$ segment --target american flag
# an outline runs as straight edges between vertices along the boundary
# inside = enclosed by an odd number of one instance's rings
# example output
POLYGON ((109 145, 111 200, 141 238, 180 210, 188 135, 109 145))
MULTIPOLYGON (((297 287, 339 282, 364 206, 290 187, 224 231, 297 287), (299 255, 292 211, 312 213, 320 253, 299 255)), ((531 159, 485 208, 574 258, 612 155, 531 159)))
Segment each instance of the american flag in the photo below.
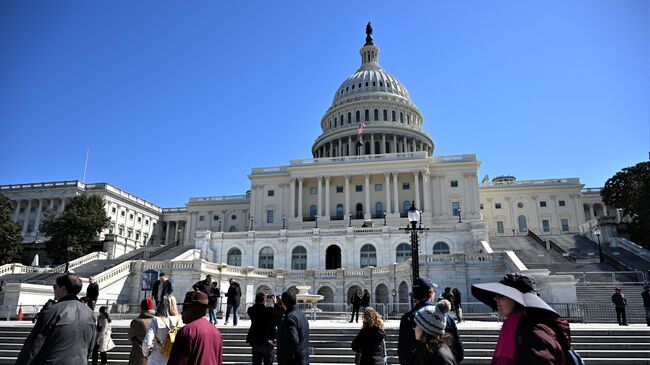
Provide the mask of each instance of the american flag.
POLYGON ((363 134, 365 130, 365 123, 363 122, 361 122, 359 126, 358 134, 359 132, 359 134, 363 134))

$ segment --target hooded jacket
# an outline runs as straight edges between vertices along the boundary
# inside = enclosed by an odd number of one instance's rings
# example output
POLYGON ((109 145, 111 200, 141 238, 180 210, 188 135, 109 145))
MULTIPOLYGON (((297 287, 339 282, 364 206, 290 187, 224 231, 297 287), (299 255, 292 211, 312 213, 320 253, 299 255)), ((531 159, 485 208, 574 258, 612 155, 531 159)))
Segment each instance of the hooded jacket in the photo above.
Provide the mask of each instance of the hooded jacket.
POLYGON ((524 365, 542 364, 547 365, 561 365, 565 364, 565 350, 569 349, 571 345, 570 329, 568 321, 556 318, 540 311, 535 311, 527 310, 527 314, 522 317, 517 328, 517 350, 516 363, 524 365))

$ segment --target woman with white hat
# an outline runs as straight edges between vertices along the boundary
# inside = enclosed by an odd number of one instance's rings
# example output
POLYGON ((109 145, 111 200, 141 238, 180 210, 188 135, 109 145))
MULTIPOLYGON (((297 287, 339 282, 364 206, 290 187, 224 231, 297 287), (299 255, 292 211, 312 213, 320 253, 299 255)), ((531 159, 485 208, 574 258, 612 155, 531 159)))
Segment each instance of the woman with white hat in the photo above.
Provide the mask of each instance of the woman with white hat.
POLYGON ((451 335, 445 332, 446 323, 447 317, 446 313, 450 311, 451 307, 451 303, 444 299, 439 301, 436 305, 427 305, 418 310, 414 316, 416 345, 415 350, 417 364, 424 365, 457 365, 454 355, 450 347, 453 340, 451 335))
POLYGON ((492 365, 512 365, 516 364, 537 365, 562 365, 566 363, 566 352, 570 347, 570 331, 568 321, 559 319, 559 314, 540 298, 536 290, 534 277, 518 273, 513 273, 505 276, 499 283, 472 284, 472 293, 474 297, 497 311, 499 315, 505 318, 501 329, 492 360, 492 365))

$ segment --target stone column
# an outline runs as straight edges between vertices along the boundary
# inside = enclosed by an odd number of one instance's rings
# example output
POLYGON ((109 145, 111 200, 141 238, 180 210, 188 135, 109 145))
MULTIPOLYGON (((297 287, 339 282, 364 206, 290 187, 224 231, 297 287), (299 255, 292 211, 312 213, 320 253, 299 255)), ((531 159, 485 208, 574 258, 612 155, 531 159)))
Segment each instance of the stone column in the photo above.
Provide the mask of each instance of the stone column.
POLYGON ((417 171, 413 173, 414 180, 415 198, 415 205, 418 209, 422 209, 422 206, 420 200, 419 178, 419 172, 417 171))
POLYGON ((28 228, 29 221, 31 209, 31 206, 32 200, 30 199, 29 198, 27 207, 25 211, 24 219, 23 223, 22 232, 21 231, 22 236, 25 236, 26 233, 28 228))
POLYGON ((365 178, 365 215, 364 219, 370 219, 371 217, 370 202, 370 175, 366 173, 365 178))
MULTIPOLYGON (((165 242, 165 244, 169 244, 170 242, 169 236, 171 231, 171 225, 169 221, 168 221, 164 223, 166 223, 165 242)), ((117 233, 118 228, 116 223, 116 227, 115 228, 117 233)))
POLYGON ((330 176, 326 176, 325 179, 325 212, 324 216, 326 220, 329 220, 331 215, 330 208, 330 176))
POLYGON ((390 184, 390 173, 384 173, 385 177, 385 186, 384 188, 386 192, 386 205, 385 210, 386 214, 391 214, 392 212, 391 205, 390 184))
POLYGON ((398 152, 397 143, 397 137, 394 133, 393 138, 393 152, 396 153, 398 152))
POLYGON ((44 200, 40 199, 38 201, 38 206, 36 214, 35 222, 34 227, 34 232, 38 232, 39 230, 40 223, 42 211, 43 201, 44 200))
POLYGON ((350 198, 349 189, 350 177, 349 175, 345 175, 344 193, 345 197, 345 214, 351 213, 350 208, 350 198))
POLYGON ((299 184, 298 189, 298 215, 299 221, 303 221, 303 179, 301 176, 298 180, 299 184))
POLYGON ((352 142, 352 137, 350 136, 348 136, 348 149, 349 151, 348 156, 352 156, 355 155, 355 154, 352 142))
POLYGON ((257 198, 257 193, 260 185, 254 184, 251 186, 250 203, 250 207, 251 215, 255 216, 256 212, 257 198))
POLYGON ((292 178, 290 180, 290 218, 292 219, 296 217, 295 210, 296 212, 295 203, 295 195, 296 191, 295 180, 296 179, 292 178))
POLYGON ((386 154, 386 137, 385 133, 383 134, 382 135, 382 139, 381 152, 382 154, 386 154))
POLYGON ((392 173, 393 177, 393 184, 394 202, 395 202, 393 206, 394 210, 394 214, 395 213, 399 215, 401 207, 398 194, 398 172, 394 172, 392 173))
POLYGON ((438 196, 439 198, 437 199, 438 205, 438 213, 441 217, 442 216, 446 215, 447 210, 444 206, 444 202, 446 199, 443 195, 443 187, 445 175, 443 174, 439 174, 438 176, 437 174, 438 182, 438 196))
POLYGON ((61 204, 59 208, 59 213, 62 213, 64 211, 65 207, 65 197, 62 197, 61 200, 61 204))
POLYGON ((323 209, 322 200, 322 177, 318 175, 317 180, 317 205, 316 203, 317 209, 317 213, 319 217, 323 216, 322 209, 323 209))
POLYGON ((593 206, 593 204, 589 204, 590 218, 591 219, 595 218, 594 204, 593 206))
POLYGON ((374 155, 375 153, 376 155, 377 151, 375 151, 374 134, 371 134, 370 137, 371 148, 370 149, 370 153, 374 155))
POLYGON ((17 222, 19 213, 20 211, 21 202, 23 202, 19 199, 17 200, 16 201, 16 205, 14 213, 13 220, 15 222, 17 222))
POLYGON ((423 179, 423 208, 422 208, 424 212, 430 213, 431 208, 430 195, 429 175, 430 175, 429 171, 423 171, 422 175, 423 179))
POLYGON ((179 238, 179 235, 180 221, 175 221, 174 236, 174 242, 177 242, 179 238))

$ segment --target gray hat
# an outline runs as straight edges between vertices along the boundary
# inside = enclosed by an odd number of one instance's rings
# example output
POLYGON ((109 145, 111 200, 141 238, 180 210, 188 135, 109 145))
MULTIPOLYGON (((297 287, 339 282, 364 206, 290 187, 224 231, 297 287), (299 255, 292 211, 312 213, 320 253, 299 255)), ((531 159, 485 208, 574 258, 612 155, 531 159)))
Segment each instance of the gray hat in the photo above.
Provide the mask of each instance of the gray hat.
POLYGON ((446 322, 446 312, 448 312, 451 306, 447 300, 442 300, 435 305, 429 305, 425 306, 416 312, 414 319, 416 325, 429 335, 437 336, 445 334, 446 322))

